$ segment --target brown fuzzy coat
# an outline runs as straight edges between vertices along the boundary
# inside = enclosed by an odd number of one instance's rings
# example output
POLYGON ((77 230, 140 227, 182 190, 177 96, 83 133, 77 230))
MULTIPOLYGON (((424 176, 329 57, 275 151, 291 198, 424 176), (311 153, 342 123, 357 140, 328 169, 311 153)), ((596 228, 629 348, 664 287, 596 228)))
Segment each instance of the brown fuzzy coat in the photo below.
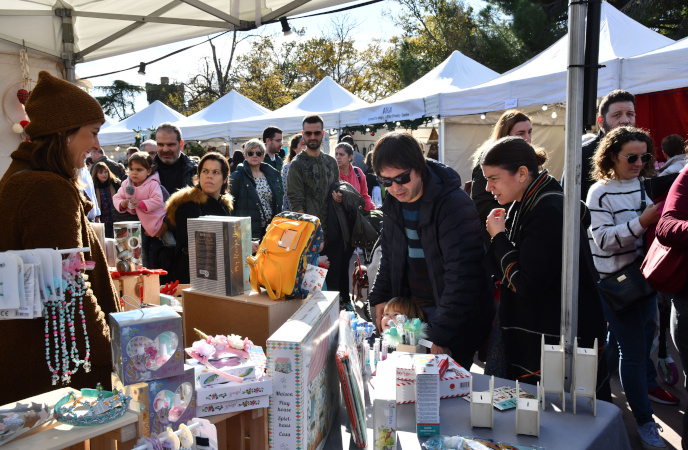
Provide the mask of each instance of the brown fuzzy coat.
MULTIPOLYGON (((0 251, 40 248, 56 248, 61 249, 90 247, 92 252, 83 254, 87 259, 95 262, 95 269, 87 272, 91 286, 83 301, 91 352, 92 371, 86 375, 82 367, 72 378, 70 386, 76 388, 93 387, 100 381, 106 389, 110 386, 111 356, 109 329, 107 322, 107 315, 118 310, 116 293, 108 271, 105 255, 95 234, 87 219, 87 213, 93 206, 80 193, 74 183, 55 174, 30 165, 29 159, 33 144, 23 142, 12 155, 12 163, 0 181, 0 209, 3 213, 3 219, 0 223, 0 251), (24 168, 34 170, 13 175, 24 168)), ((51 375, 48 369, 45 356, 44 321, 40 319, 0 321, 0 360, 3 366, 1 379, 4 387, 0 391, 0 405, 49 391, 61 387, 51 385, 51 375)), ((81 359, 86 354, 82 328, 77 326, 77 344, 81 359)))

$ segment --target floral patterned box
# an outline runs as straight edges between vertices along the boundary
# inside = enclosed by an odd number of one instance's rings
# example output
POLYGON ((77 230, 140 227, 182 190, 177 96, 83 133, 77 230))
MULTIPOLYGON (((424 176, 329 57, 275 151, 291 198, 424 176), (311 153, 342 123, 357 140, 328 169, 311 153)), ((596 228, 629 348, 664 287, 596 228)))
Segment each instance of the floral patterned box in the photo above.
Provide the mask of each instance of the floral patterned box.
POLYGON ((167 378, 182 375, 184 370, 182 331, 182 318, 168 306, 157 306, 149 308, 139 309, 109 314, 109 321, 113 364, 113 368, 124 385, 128 385, 153 380, 167 378))
POLYGON ((278 450, 287 449, 300 450, 322 449, 339 407, 339 381, 335 363, 335 354, 337 343, 339 312, 338 292, 320 291, 308 297, 303 305, 267 341, 268 374, 272 377, 273 386, 268 413, 268 448, 278 450))
POLYGON ((272 378, 265 376, 259 380, 247 380, 241 383, 236 382, 232 382, 202 387, 196 386, 198 406, 229 401, 233 400, 272 394, 272 378))
POLYGON ((216 403, 197 406, 196 411, 196 417, 203 417, 253 409, 264 408, 268 407, 270 395, 260 396, 233 400, 226 402, 216 403))

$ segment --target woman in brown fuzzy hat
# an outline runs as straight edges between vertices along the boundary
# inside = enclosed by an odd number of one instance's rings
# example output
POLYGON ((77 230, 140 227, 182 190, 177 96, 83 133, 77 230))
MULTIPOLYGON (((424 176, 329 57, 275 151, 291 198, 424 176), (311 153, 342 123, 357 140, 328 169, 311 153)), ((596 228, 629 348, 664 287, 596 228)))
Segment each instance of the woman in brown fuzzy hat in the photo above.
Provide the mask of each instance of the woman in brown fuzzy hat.
MULTIPOLYGON (((97 135, 105 118, 98 102, 86 92, 72 84, 41 70, 37 83, 26 104, 26 111, 30 121, 25 130, 31 142, 24 142, 13 152, 11 165, 0 181, 0 207, 5 213, 0 225, 0 251, 42 248, 64 249, 90 247, 90 252, 84 252, 85 259, 96 262, 95 269, 86 272, 90 286, 83 297, 83 308, 90 347, 91 370, 88 374, 81 366, 68 382, 73 388, 94 387, 98 381, 105 386, 110 386, 111 354, 107 313, 118 311, 117 296, 109 274, 104 252, 87 218, 87 213, 93 206, 80 192, 77 172, 82 168, 89 153, 99 147, 97 135)), ((61 387, 61 381, 54 387, 46 359, 45 320, 33 319, 0 321, 0 358, 3 368, 0 375, 4 388, 0 390, 0 405, 19 400, 61 387)), ((86 345, 82 327, 76 326, 76 341, 80 357, 85 357, 86 345)), ((55 365, 55 349, 51 348, 52 365, 55 365)))

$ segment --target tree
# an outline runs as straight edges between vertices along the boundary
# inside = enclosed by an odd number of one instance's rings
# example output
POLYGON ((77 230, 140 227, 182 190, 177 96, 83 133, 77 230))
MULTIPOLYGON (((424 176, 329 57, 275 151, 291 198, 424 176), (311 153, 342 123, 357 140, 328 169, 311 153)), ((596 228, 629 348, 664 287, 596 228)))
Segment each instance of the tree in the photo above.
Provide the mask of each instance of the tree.
POLYGON ((95 98, 101 105, 105 114, 117 119, 122 120, 132 115, 136 112, 134 106, 134 98, 137 93, 144 92, 144 88, 140 86, 130 84, 122 80, 114 80, 111 86, 99 86, 95 87, 106 94, 95 98))

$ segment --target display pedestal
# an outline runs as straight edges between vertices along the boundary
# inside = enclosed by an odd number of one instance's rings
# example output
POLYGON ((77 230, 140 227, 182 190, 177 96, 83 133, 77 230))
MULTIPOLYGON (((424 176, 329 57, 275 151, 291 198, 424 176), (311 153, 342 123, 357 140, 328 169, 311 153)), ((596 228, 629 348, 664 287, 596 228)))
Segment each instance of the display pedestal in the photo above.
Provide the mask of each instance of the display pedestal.
MULTIPOLYGON (((115 448, 119 450, 127 450, 133 448, 138 440, 142 435, 142 424, 141 415, 128 410, 121 418, 105 424, 89 426, 76 426, 61 424, 53 419, 2 446, 3 450, 37 449, 46 450, 56 450, 68 448, 75 450, 109 450, 115 448)), ((63 397, 73 391, 79 395, 80 391, 70 388, 62 388, 41 395, 22 400, 24 404, 34 402, 47 404, 52 407, 63 397)), ((12 407, 12 405, 4 405, 1 409, 12 407)))
MULTIPOLYGON (((151 275, 125 275, 115 280, 118 286, 122 296, 129 296, 139 303, 144 302, 148 304, 160 305, 160 286, 159 275, 153 274, 151 275), (143 288, 143 297, 141 294, 141 288, 143 288)), ((135 308, 125 302, 124 310, 130 310, 135 308)))
POLYGON ((234 412, 221 415, 204 417, 217 427, 217 440, 219 449, 240 450, 263 450, 267 448, 267 407, 251 410, 238 412, 234 412))
POLYGON ((183 318, 183 325, 184 347, 191 347, 199 338, 194 331, 194 327, 210 336, 236 334, 250 339, 254 344, 265 348, 266 341, 277 329, 289 319, 304 302, 303 300, 272 301, 264 291, 260 293, 249 291, 237 296, 223 296, 201 292, 189 289, 183 289, 183 296, 184 313, 183 318))

